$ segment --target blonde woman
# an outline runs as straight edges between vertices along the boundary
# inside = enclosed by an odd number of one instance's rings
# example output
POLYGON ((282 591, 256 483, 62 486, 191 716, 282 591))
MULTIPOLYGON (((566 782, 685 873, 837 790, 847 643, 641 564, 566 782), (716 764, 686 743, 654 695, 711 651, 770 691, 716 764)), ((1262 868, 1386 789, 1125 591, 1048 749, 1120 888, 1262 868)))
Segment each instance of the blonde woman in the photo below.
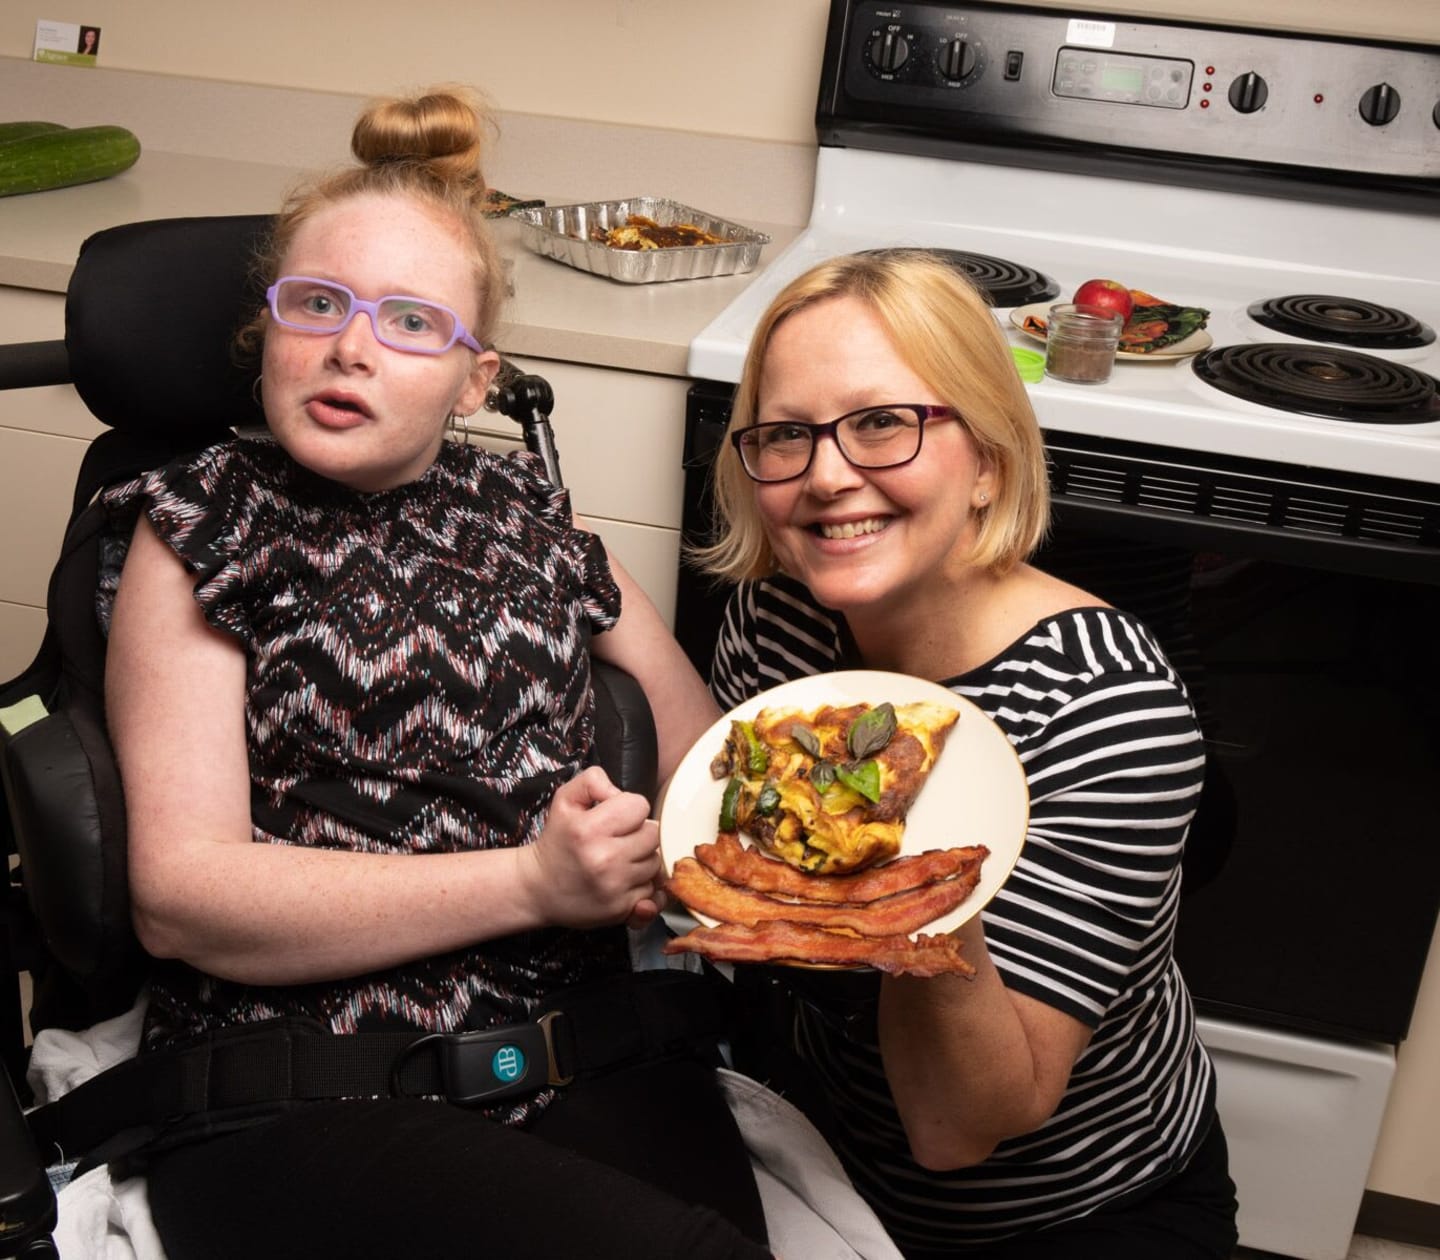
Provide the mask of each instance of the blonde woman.
POLYGON ((1017 869, 985 912, 960 930, 976 978, 879 978, 859 1000, 821 973, 801 976, 792 1019, 774 1032, 794 1054, 755 1067, 801 1095, 908 1260, 972 1255, 1007 1260, 1174 1260, 1228 1257, 1235 1241, 1234 1206, 1209 1059, 1196 1037, 1191 1002, 1171 953, 1183 845, 1204 775, 1202 742, 1185 689, 1143 623, 1027 563, 1048 527, 1048 494, 1041 433, 992 312, 968 282, 921 252, 897 250, 833 259, 796 279, 774 299, 754 334, 715 479, 723 536, 701 559, 713 574, 738 582, 721 629, 710 685, 724 707, 791 678, 838 668, 888 669, 940 682, 977 703, 1006 733, 1026 768, 1032 811, 1017 869))

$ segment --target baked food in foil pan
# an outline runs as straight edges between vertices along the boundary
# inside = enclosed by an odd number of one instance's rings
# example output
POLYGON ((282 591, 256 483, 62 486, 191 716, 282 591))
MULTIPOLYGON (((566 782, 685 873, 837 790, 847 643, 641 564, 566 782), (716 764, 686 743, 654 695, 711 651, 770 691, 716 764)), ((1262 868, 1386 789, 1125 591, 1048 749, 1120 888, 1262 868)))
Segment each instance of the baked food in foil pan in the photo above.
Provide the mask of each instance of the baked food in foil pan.
POLYGON ((530 208, 514 211, 509 217, 519 224, 525 245, 539 255, 624 283, 640 284, 735 274, 753 270, 770 236, 672 200, 650 197, 636 197, 617 200, 530 208))

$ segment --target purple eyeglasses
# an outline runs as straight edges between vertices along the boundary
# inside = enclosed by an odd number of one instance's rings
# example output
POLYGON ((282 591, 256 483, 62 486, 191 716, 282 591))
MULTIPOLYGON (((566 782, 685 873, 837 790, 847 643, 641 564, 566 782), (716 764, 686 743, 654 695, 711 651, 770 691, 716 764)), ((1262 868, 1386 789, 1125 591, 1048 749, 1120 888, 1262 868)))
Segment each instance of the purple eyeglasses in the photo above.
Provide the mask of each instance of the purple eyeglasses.
POLYGON ((360 298, 348 287, 337 282, 301 276, 286 276, 275 281, 266 294, 272 316, 278 324, 298 331, 331 336, 343 330, 358 313, 368 315, 377 341, 400 352, 437 356, 446 352, 458 341, 476 353, 484 350, 453 310, 441 304, 414 296, 390 295, 371 302, 360 298))

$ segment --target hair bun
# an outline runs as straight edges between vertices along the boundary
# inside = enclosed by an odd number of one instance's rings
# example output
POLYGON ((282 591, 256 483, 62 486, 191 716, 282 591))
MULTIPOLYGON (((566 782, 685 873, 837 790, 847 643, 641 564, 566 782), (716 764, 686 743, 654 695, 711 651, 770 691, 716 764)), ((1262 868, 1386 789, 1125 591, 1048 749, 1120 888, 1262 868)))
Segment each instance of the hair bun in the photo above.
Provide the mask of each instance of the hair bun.
POLYGON ((399 162, 428 166, 443 182, 460 184, 473 182, 482 193, 486 185, 481 167, 485 134, 490 128, 489 114, 477 93, 465 88, 438 88, 414 98, 392 98, 379 101, 366 110, 355 126, 351 143, 352 152, 367 167, 399 162))

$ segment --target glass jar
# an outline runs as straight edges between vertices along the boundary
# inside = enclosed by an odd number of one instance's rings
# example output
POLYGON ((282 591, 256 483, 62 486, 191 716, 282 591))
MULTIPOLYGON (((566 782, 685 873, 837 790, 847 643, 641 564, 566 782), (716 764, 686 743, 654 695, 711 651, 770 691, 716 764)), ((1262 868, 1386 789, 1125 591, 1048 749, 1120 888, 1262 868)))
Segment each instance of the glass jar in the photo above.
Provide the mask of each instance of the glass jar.
POLYGON ((1120 314, 1097 307, 1072 304, 1058 304, 1049 307, 1046 340, 1046 375, 1065 382, 1085 384, 1106 382, 1111 374, 1124 321, 1120 314))

